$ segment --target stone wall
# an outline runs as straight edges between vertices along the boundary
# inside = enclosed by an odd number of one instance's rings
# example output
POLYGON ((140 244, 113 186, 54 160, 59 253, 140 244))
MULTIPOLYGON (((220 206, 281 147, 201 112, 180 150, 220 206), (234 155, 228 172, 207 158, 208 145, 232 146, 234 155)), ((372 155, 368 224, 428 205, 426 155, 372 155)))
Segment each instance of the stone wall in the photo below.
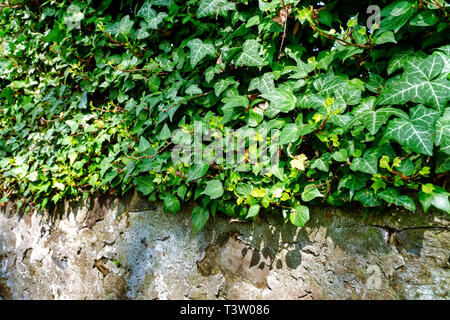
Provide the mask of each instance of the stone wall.
POLYGON ((52 216, 35 214, 20 215, 7 208, 0 212, 0 298, 7 299, 448 299, 450 284, 449 257, 450 253, 449 216, 444 213, 412 213, 392 210, 363 219, 358 209, 311 208, 311 221, 302 229, 284 223, 279 215, 272 213, 264 214, 259 221, 247 223, 233 222, 223 216, 209 222, 204 231, 194 236, 190 223, 190 207, 175 215, 162 213, 162 208, 133 195, 122 199, 106 200, 96 198, 85 201, 67 203, 52 216))

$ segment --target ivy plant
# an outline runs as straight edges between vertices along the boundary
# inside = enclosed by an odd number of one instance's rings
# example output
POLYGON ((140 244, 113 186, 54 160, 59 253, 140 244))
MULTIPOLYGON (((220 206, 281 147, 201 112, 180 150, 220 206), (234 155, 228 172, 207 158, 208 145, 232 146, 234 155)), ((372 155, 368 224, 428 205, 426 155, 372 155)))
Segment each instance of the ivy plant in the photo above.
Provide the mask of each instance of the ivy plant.
POLYGON ((352 1, 338 0, 327 2, 288 0, 186 0, 25 1, 7 0, 0 3, 0 205, 10 202, 20 210, 49 210, 66 197, 90 196, 94 191, 120 195, 134 188, 151 201, 162 201, 165 212, 177 213, 185 202, 197 204, 192 213, 192 225, 196 233, 219 212, 237 220, 257 219, 262 210, 274 208, 289 222, 301 228, 309 219, 308 206, 323 203, 339 207, 356 201, 366 208, 392 205, 415 211, 419 202, 426 213, 431 206, 450 214, 447 184, 450 165, 450 50, 448 26, 448 3, 442 0, 352 1), (256 148, 244 138, 247 132, 253 132, 264 147, 256 148), (181 145, 183 161, 175 161, 173 155, 181 145), (217 149, 233 157, 233 161, 224 161, 217 149), (370 15, 369 5, 379 5, 379 10, 370 15), (271 137, 261 132, 278 132, 271 137), (265 151, 273 157, 261 157, 265 151))

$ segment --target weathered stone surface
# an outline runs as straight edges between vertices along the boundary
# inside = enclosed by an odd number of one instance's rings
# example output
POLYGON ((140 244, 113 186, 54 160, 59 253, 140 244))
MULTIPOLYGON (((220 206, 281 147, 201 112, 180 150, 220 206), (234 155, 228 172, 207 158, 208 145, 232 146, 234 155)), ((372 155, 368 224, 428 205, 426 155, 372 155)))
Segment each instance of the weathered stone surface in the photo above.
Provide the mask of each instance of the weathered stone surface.
POLYGON ((260 221, 247 223, 230 223, 229 219, 218 217, 214 222, 210 221, 204 231, 194 236, 190 223, 190 209, 175 215, 162 213, 161 207, 131 195, 119 200, 94 199, 63 205, 57 218, 35 214, 17 215, 7 209, 0 213, 0 299, 430 299, 448 299, 450 284, 450 241, 448 216, 438 213, 428 214, 391 211, 364 218, 354 209, 339 210, 327 208, 312 208, 310 221, 301 230, 283 222, 279 214, 266 213, 260 221))

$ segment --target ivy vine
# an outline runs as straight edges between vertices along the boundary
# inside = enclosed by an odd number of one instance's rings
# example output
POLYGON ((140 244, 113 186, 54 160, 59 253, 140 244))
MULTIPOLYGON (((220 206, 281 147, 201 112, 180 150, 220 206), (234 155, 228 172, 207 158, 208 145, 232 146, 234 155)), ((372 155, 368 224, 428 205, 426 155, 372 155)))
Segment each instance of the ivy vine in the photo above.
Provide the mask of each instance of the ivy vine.
POLYGON ((450 162, 450 51, 448 25, 448 4, 442 0, 352 1, 338 0, 327 2, 288 0, 259 1, 235 0, 154 0, 22 1, 8 0, 0 3, 0 206, 8 202, 26 210, 45 210, 65 197, 87 196, 97 191, 120 195, 134 188, 153 201, 162 200, 165 211, 176 213, 184 203, 192 201, 199 204, 192 212, 193 229, 198 232, 218 211, 238 220, 256 219, 262 209, 275 208, 294 225, 302 227, 309 218, 308 204, 324 203, 342 207, 355 200, 367 208, 392 205, 415 211, 417 198, 425 211, 433 206, 450 214, 447 185, 450 162), (231 129, 279 131, 279 139, 257 136, 276 158, 277 164, 256 157, 263 151, 244 141, 242 157, 231 162, 210 160, 215 134, 227 137, 231 129), (193 143, 200 160, 175 163, 172 156, 176 145, 193 143), (380 5, 379 24, 368 24, 374 17, 367 14, 369 5, 380 5), (193 142, 198 125, 210 141, 193 142))

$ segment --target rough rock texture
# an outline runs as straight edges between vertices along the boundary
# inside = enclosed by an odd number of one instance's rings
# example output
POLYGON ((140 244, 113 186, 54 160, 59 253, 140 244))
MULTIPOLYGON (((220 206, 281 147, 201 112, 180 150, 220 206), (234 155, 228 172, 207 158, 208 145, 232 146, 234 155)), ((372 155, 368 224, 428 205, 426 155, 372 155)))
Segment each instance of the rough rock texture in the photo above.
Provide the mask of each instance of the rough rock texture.
POLYGON ((204 231, 194 236, 190 223, 190 209, 175 215, 163 213, 161 208, 134 195, 126 198, 109 201, 96 198, 83 202, 66 204, 57 211, 63 214, 51 216, 25 214, 21 216, 5 208, 0 213, 0 299, 432 299, 448 299, 450 284, 449 256, 450 252, 449 219, 444 213, 414 213, 390 211, 365 218, 355 209, 338 210, 329 208, 311 208, 311 219, 305 228, 300 229, 284 223, 279 215, 266 213, 260 221, 249 223, 231 222, 222 216, 208 223, 204 231))

